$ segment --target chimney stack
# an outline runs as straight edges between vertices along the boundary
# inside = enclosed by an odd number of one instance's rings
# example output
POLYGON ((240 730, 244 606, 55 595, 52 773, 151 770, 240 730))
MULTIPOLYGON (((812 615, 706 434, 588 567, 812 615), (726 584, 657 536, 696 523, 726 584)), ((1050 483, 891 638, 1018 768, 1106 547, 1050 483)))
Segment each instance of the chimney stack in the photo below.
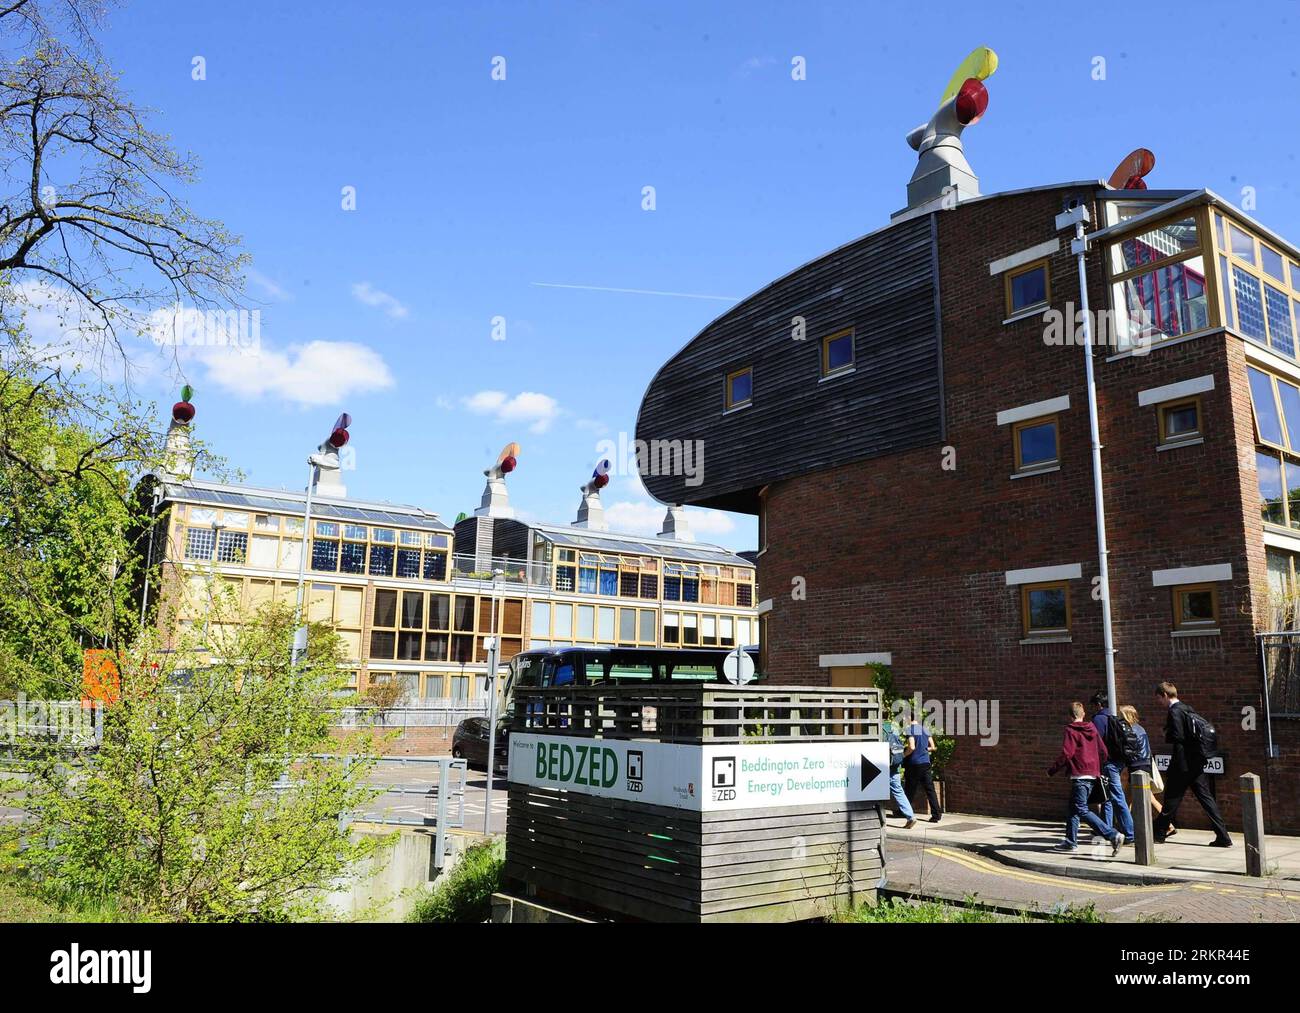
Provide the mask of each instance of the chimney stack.
POLYGON ((598 461, 589 481, 580 488, 583 498, 572 526, 602 531, 608 530, 608 525, 605 520, 602 502, 600 496, 600 490, 609 483, 608 474, 610 463, 606 458, 598 461))
POLYGON ((692 543, 695 539, 689 528, 689 523, 685 513, 684 505, 678 504, 669 507, 665 515, 662 528, 657 537, 692 543))
POLYGON ((504 476, 514 470, 520 450, 518 443, 509 443, 502 449, 494 466, 484 471, 487 480, 479 508, 474 511, 475 516, 484 517, 509 519, 514 517, 514 512, 509 503, 509 498, 504 476))
POLYGON ((195 409, 190 400, 194 394, 190 385, 185 385, 181 392, 181 400, 174 404, 172 411, 172 419, 165 439, 163 469, 165 477, 173 479, 187 479, 192 477, 194 468, 194 455, 190 438, 190 425, 195 415, 195 409))

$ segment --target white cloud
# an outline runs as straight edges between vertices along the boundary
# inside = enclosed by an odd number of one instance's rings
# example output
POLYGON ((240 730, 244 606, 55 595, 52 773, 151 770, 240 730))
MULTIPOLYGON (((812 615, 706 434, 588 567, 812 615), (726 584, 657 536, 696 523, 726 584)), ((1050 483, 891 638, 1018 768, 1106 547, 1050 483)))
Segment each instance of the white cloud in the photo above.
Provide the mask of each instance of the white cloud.
MULTIPOLYGON (((664 505, 645 500, 621 500, 605 506, 605 516, 611 530, 646 535, 655 535, 661 530, 667 509, 664 505)), ((725 512, 688 508, 686 514, 690 530, 696 537, 706 541, 733 532, 735 525, 733 521, 725 512)))
POLYGON ((246 273, 248 279, 261 289, 266 298, 279 301, 291 298, 288 292, 274 280, 253 268, 249 268, 246 273))
POLYGON ((380 308, 389 316, 395 319, 405 319, 409 314, 409 309, 396 298, 390 294, 377 289, 368 280, 352 285, 352 293, 357 300, 368 306, 380 308))
POLYGON ((243 398, 273 397, 300 405, 335 404, 350 396, 393 387, 394 379, 386 363, 374 349, 359 343, 316 340, 279 351, 263 342, 259 350, 249 353, 238 349, 217 347, 196 349, 195 356, 206 367, 208 380, 243 398))
POLYGON ((559 403, 549 395, 533 392, 521 392, 511 397, 504 392, 491 390, 484 390, 462 399, 462 403, 474 414, 493 416, 498 423, 517 423, 528 424, 530 433, 545 433, 560 413, 559 403))

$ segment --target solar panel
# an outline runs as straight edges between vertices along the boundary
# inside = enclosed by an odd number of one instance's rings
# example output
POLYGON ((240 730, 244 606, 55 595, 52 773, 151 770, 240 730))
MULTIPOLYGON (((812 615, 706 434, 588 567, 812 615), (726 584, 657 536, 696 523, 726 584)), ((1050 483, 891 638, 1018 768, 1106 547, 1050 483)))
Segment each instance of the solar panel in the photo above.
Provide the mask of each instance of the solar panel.
MULTIPOLYGON (((168 487, 168 493, 173 499, 235 507, 265 512, 300 514, 304 513, 305 501, 294 500, 179 485, 168 487)), ((313 503, 313 515, 332 519, 359 521, 426 531, 449 532, 452 528, 430 515, 407 514, 328 503, 313 503)))

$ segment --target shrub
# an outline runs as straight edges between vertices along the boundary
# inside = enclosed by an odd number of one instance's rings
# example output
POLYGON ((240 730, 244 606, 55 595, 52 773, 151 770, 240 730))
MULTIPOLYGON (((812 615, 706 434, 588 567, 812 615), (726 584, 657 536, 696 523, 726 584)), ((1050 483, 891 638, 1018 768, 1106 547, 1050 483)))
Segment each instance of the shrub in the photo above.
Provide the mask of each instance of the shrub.
POLYGON ((408 921, 415 922, 447 922, 451 923, 484 922, 490 918, 490 896, 499 890, 502 870, 504 865, 504 840, 499 839, 475 845, 466 850, 452 870, 418 901, 408 921))

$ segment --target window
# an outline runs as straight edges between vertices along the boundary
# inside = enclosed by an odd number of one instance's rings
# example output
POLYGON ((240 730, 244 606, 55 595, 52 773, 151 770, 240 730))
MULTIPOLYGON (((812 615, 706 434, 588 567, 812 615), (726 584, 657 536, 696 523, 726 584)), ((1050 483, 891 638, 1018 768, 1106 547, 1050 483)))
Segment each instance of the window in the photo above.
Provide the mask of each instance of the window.
POLYGON ((446 551, 434 551, 425 549, 423 560, 423 579, 428 580, 442 580, 446 579, 447 555, 446 551))
POLYGON ((366 545, 362 543, 346 542, 342 544, 340 559, 340 568, 342 572, 352 574, 361 574, 365 573, 366 545))
POLYGON ((821 373, 824 378, 852 369, 854 365, 854 341, 855 333, 853 328, 849 328, 823 338, 821 348, 821 373))
POLYGON ((1215 212, 1216 232, 1220 249, 1218 263, 1222 278, 1223 322, 1243 335, 1292 359, 1296 359, 1296 320, 1293 316, 1295 292, 1300 292, 1300 278, 1293 262, 1287 271, 1287 262, 1282 255, 1237 225, 1229 222, 1225 231, 1223 217, 1215 212), (1290 275, 1290 292, 1287 284, 1290 275))
POLYGON ((738 408, 751 403, 753 382, 752 368, 747 368, 731 373, 727 376, 725 388, 725 406, 727 410, 738 408))
POLYGON ((1054 416, 1023 421, 1013 426, 1013 441, 1016 473, 1025 473, 1046 469, 1059 464, 1058 418, 1054 416))
POLYGON ((1118 240, 1109 246, 1109 263, 1112 286, 1112 303, 1116 316, 1114 341, 1121 348, 1176 337, 1206 328, 1210 325, 1204 258, 1196 216, 1183 216, 1149 227, 1143 233, 1118 240))
POLYGON ((1200 420, 1200 399, 1191 399, 1186 401, 1173 402, 1158 406, 1159 430, 1160 445, 1170 445, 1197 438, 1202 436, 1200 420))
POLYGON ((1212 584, 1175 586, 1172 590, 1174 630, 1180 632, 1218 631, 1219 618, 1218 595, 1217 588, 1212 584))
POLYGON ((549 637, 550 631, 550 624, 551 608, 549 603, 540 601, 533 601, 532 607, 531 637, 545 639, 549 637))
POLYGON ((630 608, 620 609, 619 622, 619 644, 636 644, 637 624, 637 610, 630 608))
POLYGON ((1070 610, 1068 585, 1063 582, 1048 584, 1022 586, 1022 621, 1025 638, 1068 635, 1070 631, 1070 610))
POLYGON ((392 576, 394 563, 394 549, 389 546, 371 544, 370 551, 368 573, 373 576, 392 576))
POLYGON ((665 646, 676 645, 679 643, 679 614, 674 612, 663 612, 663 642, 665 646))
POLYGON ((1027 311, 1039 306, 1046 306, 1050 299, 1050 287, 1047 260, 1041 260, 1007 272, 1005 276, 1005 289, 1007 313, 1008 317, 1027 311))
POLYGON ((186 559, 209 561, 212 559, 215 542, 215 533, 213 529, 191 527, 186 529, 186 537, 184 554, 186 559))
POLYGON ((248 537, 246 532, 220 531, 218 536, 217 551, 217 561, 225 563, 242 563, 246 560, 248 537))

